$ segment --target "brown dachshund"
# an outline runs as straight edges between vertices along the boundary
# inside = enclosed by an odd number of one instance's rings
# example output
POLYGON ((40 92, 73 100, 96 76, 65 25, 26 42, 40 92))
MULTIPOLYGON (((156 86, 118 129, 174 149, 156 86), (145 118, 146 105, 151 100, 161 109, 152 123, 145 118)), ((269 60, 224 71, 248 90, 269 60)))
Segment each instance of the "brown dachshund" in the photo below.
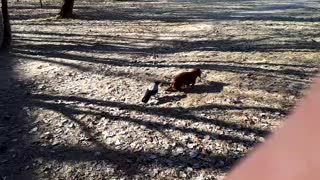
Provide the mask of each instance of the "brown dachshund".
POLYGON ((181 91, 183 86, 185 86, 189 87, 191 83, 191 87, 195 86, 196 78, 199 77, 201 78, 201 70, 199 68, 195 68, 188 72, 183 72, 177 75, 173 80, 170 86, 166 91, 174 91, 176 90, 181 91))

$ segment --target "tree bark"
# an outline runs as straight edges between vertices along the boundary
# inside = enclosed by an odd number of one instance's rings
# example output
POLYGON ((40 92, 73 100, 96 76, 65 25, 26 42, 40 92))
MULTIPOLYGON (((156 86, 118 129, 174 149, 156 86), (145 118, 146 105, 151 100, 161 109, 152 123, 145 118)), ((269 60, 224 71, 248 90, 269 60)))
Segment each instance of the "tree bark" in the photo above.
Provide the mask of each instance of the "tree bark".
POLYGON ((9 19, 8 6, 7 0, 1 0, 1 9, 2 13, 1 16, 2 22, 1 21, 2 30, 1 28, 2 34, 2 40, 0 46, 0 50, 3 51, 8 51, 10 47, 11 41, 11 28, 9 19))
POLYGON ((64 3, 59 14, 61 18, 72 18, 73 16, 73 12, 74 0, 64 0, 64 3))

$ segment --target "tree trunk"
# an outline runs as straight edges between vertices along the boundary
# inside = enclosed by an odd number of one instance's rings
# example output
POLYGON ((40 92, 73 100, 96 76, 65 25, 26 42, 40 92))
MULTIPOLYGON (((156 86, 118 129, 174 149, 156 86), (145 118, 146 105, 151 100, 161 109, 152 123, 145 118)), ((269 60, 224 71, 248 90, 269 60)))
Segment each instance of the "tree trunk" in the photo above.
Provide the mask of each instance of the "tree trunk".
POLYGON ((8 9, 8 5, 7 0, 1 0, 1 12, 2 10, 1 19, 1 32, 2 30, 1 37, 2 41, 0 41, 0 50, 3 51, 8 51, 11 43, 11 29, 10 25, 8 9))
POLYGON ((73 12, 74 0, 64 0, 64 3, 59 14, 61 18, 72 18, 73 16, 73 12))

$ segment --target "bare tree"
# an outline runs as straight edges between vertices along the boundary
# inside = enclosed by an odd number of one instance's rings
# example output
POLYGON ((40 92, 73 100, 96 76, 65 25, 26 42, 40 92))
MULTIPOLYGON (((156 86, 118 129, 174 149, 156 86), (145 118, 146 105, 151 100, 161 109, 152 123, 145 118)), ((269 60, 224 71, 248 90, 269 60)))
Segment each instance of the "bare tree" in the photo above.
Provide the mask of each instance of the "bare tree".
POLYGON ((0 50, 3 51, 8 51, 11 43, 11 28, 9 18, 8 8, 8 4, 7 0, 1 0, 1 27, 0 32, 1 30, 0 44, 0 50))
POLYGON ((61 18, 72 18, 73 16, 73 12, 74 0, 64 0, 64 1, 63 5, 59 14, 61 18))

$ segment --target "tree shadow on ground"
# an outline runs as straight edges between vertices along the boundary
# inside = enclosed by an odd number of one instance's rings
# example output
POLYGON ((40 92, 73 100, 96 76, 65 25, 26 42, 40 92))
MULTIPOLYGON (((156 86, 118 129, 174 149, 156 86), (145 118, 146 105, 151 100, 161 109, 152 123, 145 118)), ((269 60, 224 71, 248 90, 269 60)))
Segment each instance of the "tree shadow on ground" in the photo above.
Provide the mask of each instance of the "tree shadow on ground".
MULTIPOLYGON (((28 91, 29 87, 32 82, 26 82, 17 79, 13 71, 13 59, 8 57, 7 61, 2 60, 0 70, 2 86, 1 87, 0 100, 1 112, 0 126, 1 130, 1 138, 0 155, 1 159, 0 172, 1 177, 16 179, 34 178, 39 169, 41 169, 41 165, 34 165, 35 159, 42 158, 44 162, 48 161, 65 162, 86 162, 90 161, 101 162, 115 166, 118 171, 118 176, 133 177, 138 174, 144 174, 143 169, 147 167, 152 167, 156 166, 165 167, 184 168, 191 167, 199 169, 215 169, 226 171, 244 155, 231 153, 224 155, 218 155, 213 152, 200 152, 196 158, 190 156, 189 151, 175 156, 171 149, 164 154, 159 152, 151 151, 144 151, 118 150, 114 147, 105 145, 102 140, 98 138, 94 128, 89 127, 78 119, 77 120, 76 115, 83 114, 104 117, 113 121, 126 121, 135 124, 142 125, 151 130, 163 132, 167 130, 172 130, 179 131, 183 133, 192 133, 202 137, 207 136, 232 143, 238 143, 248 146, 253 146, 256 142, 251 140, 229 135, 215 133, 194 128, 180 127, 170 124, 166 124, 128 117, 121 117, 112 115, 104 111, 97 112, 97 110, 82 110, 64 103, 64 102, 73 101, 80 103, 96 104, 97 106, 122 108, 127 110, 176 118, 191 120, 195 122, 213 123, 220 126, 236 131, 247 131, 252 133, 256 133, 260 136, 266 136, 269 132, 267 131, 235 124, 215 119, 210 119, 182 113, 192 110, 186 109, 147 107, 117 102, 104 101, 73 96, 31 95, 28 91), (35 127, 33 118, 30 113, 30 109, 40 109, 38 108, 56 111, 77 124, 95 146, 90 148, 88 147, 60 145, 56 146, 39 144, 39 134, 35 136, 30 130, 35 127), (95 155, 97 151, 100 155, 95 155), (225 162, 222 166, 221 161, 225 162), (63 101, 58 104, 57 101, 63 101), (155 156, 157 159, 151 158, 155 156)), ((247 107, 250 108, 261 109, 258 107, 247 107)), ((231 109, 236 107, 225 107, 231 109)), ((37 130, 43 134, 41 129, 37 130)), ((41 175, 43 178, 47 175, 41 175)))
POLYGON ((34 154, 30 153, 32 148, 31 142, 34 138, 32 134, 28 133, 32 127, 30 116, 28 114, 28 110, 25 103, 27 91, 27 87, 29 86, 29 82, 21 81, 13 70, 16 63, 9 54, 2 53, 0 56, 0 106, 0 179, 32 179, 32 167, 31 169, 32 159, 34 154))
MULTIPOLYGON (((15 49, 33 49, 44 50, 49 49, 58 51, 59 49, 68 50, 73 50, 90 51, 110 53, 115 52, 122 54, 130 53, 135 54, 169 54, 193 51, 204 51, 239 52, 283 52, 287 51, 302 52, 317 52, 320 48, 320 43, 316 41, 294 40, 288 40, 277 44, 271 43, 274 41, 279 41, 276 39, 283 36, 287 33, 277 34, 271 34, 266 38, 244 39, 227 38, 223 39, 215 40, 164 40, 145 38, 144 37, 138 38, 125 38, 117 36, 107 36, 106 38, 114 40, 118 38, 119 42, 108 42, 98 43, 90 42, 90 43, 77 40, 73 41, 67 40, 60 39, 54 36, 76 36, 80 37, 85 35, 53 33, 45 33, 37 31, 25 32, 27 31, 14 31, 13 33, 20 36, 24 34, 40 35, 45 34, 51 36, 50 38, 39 38, 43 41, 54 42, 64 42, 69 44, 32 44, 16 45, 15 49), (157 42, 158 45, 146 46, 140 47, 134 44, 135 41, 143 41, 147 43, 153 43, 157 42)), ((32 38, 24 38, 23 39, 15 38, 16 40, 24 42, 37 41, 32 38)), ((95 38, 103 38, 102 36, 94 35, 95 38)))
MULTIPOLYGON (((300 70, 290 69, 269 69, 257 67, 242 66, 235 64, 222 64, 202 63, 197 65, 184 63, 182 64, 172 64, 148 62, 139 62, 139 60, 132 61, 125 59, 100 58, 94 57, 86 57, 82 55, 68 54, 62 52, 67 49, 71 50, 75 50, 85 52, 99 52, 100 50, 105 53, 108 52, 131 54, 146 54, 144 55, 153 54, 158 54, 159 52, 151 50, 146 49, 144 50, 136 47, 128 48, 119 48, 115 45, 101 45, 87 46, 79 47, 76 45, 45 45, 29 44, 27 45, 16 45, 13 51, 15 54, 19 54, 33 56, 44 56, 48 58, 60 58, 69 59, 75 61, 79 61, 95 63, 100 64, 105 64, 122 67, 124 66, 129 67, 129 66, 136 67, 149 67, 166 68, 170 67, 189 68, 195 68, 195 67, 207 70, 225 71, 232 72, 248 72, 261 73, 265 74, 268 73, 272 74, 295 75, 303 77, 309 76, 314 74, 315 72, 308 73, 300 70)), ((178 52, 173 49, 172 53, 178 52)), ((190 49, 190 51, 196 50, 198 49, 190 49)), ((222 49, 218 49, 218 51, 223 51, 222 49)), ((200 46, 198 48, 202 49, 200 46)))
MULTIPOLYGON (((249 127, 242 125, 235 125, 234 123, 217 119, 210 119, 189 114, 190 109, 194 110, 193 108, 187 109, 189 108, 179 108, 157 107, 146 107, 138 105, 132 104, 128 104, 120 102, 106 101, 99 100, 95 99, 89 99, 81 97, 73 96, 59 96, 43 95, 39 94, 32 96, 34 100, 33 99, 34 106, 43 106, 47 108, 53 108, 59 110, 59 104, 49 104, 45 101, 55 100, 53 101, 62 100, 69 101, 84 102, 87 104, 94 104, 99 106, 110 107, 116 107, 122 109, 130 110, 150 114, 182 119, 189 120, 196 122, 200 122, 212 124, 219 126, 222 126, 229 129, 239 131, 248 131, 263 136, 267 135, 270 131, 266 130, 257 129, 253 127, 249 127)), ((241 106, 241 107, 230 105, 216 105, 215 108, 232 109, 252 109, 268 111, 275 111, 282 112, 283 110, 275 108, 247 106, 241 106)), ((72 111, 76 114, 80 113, 76 110, 68 109, 68 111, 72 111)), ((105 112, 104 116, 109 116, 107 112, 105 112)), ((99 115, 99 113, 93 113, 93 115, 99 115)))
MULTIPOLYGON (((164 133, 168 130, 178 131, 184 133, 195 134, 196 136, 204 138, 206 136, 212 137, 212 140, 221 140, 230 143, 237 143, 250 147, 258 143, 254 140, 246 139, 232 135, 220 134, 195 128, 187 127, 179 127, 169 123, 157 122, 145 118, 141 119, 134 118, 127 116, 115 116, 106 111, 102 111, 98 112, 94 109, 90 110, 81 110, 80 108, 69 106, 69 102, 73 102, 91 104, 102 107, 112 107, 154 115, 159 115, 170 118, 190 120, 194 122, 201 122, 215 125, 235 131, 241 131, 247 133, 254 133, 258 136, 266 137, 270 131, 256 128, 243 126, 243 125, 216 119, 210 119, 193 115, 187 114, 191 109, 164 108, 156 107, 146 107, 118 102, 104 101, 74 96, 54 96, 42 94, 40 95, 34 95, 30 96, 30 105, 34 108, 40 108, 54 111, 60 113, 78 125, 85 133, 89 140, 97 146, 93 149, 88 148, 60 146, 55 153, 49 155, 46 149, 41 150, 40 155, 46 159, 54 159, 60 161, 82 161, 101 160, 116 166, 120 173, 125 176, 129 176, 143 172, 139 171, 145 167, 153 166, 170 167, 182 167, 186 168, 198 164, 203 164, 196 168, 204 169, 210 168, 226 171, 243 156, 240 154, 214 155, 214 152, 200 153, 197 158, 192 158, 188 153, 184 153, 177 155, 173 155, 173 149, 169 150, 165 154, 151 151, 144 151, 132 152, 129 150, 115 150, 114 147, 104 145, 103 140, 97 136, 96 129, 88 127, 80 120, 75 117, 82 114, 105 118, 115 122, 123 121, 132 123, 132 125, 144 126, 148 129, 164 133), (100 156, 92 156, 95 151, 101 152, 100 156), (217 163, 220 161, 226 162, 222 166, 217 163), (159 158, 157 160, 150 158, 153 155, 159 158), (207 159, 207 161, 202 160, 207 159)), ((233 109, 238 107, 221 105, 226 109, 233 109)), ((252 108, 260 110, 260 107, 242 107, 243 109, 252 108)), ((268 110, 263 107, 262 110, 268 110)), ((215 108, 219 108, 218 104, 215 108)))
MULTIPOLYGON (((99 106, 108 106, 115 107, 152 114, 165 114, 170 113, 169 117, 195 119, 195 116, 181 116, 180 111, 175 109, 159 108, 147 108, 136 105, 129 105, 122 103, 88 99, 80 97, 70 96, 30 95, 28 91, 29 83, 18 80, 13 80, 16 78, 12 71, 13 66, 4 63, 13 63, 12 57, 7 61, 1 61, 1 67, 0 71, 2 84, 1 88, 0 105, 6 108, 1 108, 1 117, 0 121, 1 135, 0 158, 1 156, 0 174, 2 178, 17 179, 33 179, 39 175, 39 170, 43 168, 42 165, 35 164, 35 160, 40 158, 47 162, 53 161, 60 162, 87 162, 89 161, 102 162, 116 167, 118 176, 133 177, 138 174, 143 172, 143 168, 156 166, 165 167, 184 168, 191 167, 203 169, 212 168, 214 169, 225 170, 229 169, 242 155, 231 154, 225 155, 216 155, 212 152, 208 154, 204 153, 200 153, 196 158, 190 157, 189 152, 175 155, 170 151, 164 154, 159 152, 149 151, 141 151, 133 152, 130 150, 118 150, 114 147, 105 145, 102 140, 98 138, 94 128, 88 126, 75 117, 80 114, 93 115, 99 117, 104 117, 113 121, 127 121, 134 124, 143 125, 149 129, 157 131, 174 130, 180 131, 184 133, 194 133, 200 136, 211 135, 212 137, 233 143, 239 143, 249 146, 255 145, 255 141, 240 138, 227 135, 218 134, 194 128, 190 128, 178 127, 170 124, 166 124, 127 117, 121 117, 115 116, 103 111, 89 110, 83 111, 63 103, 67 101, 75 101, 79 102, 92 103, 99 106), (52 110, 60 113, 78 125, 88 138, 94 145, 93 147, 69 146, 63 144, 56 146, 39 144, 39 136, 45 132, 39 128, 37 132, 41 134, 36 135, 31 132, 36 123, 30 113, 30 110, 34 108, 52 110), (198 163, 202 162, 200 166, 193 167, 198 163), (220 161, 226 162, 223 165, 219 164, 220 161), (63 102, 57 103, 60 99, 63 102), (156 160, 152 156, 158 157, 156 160), (96 152, 100 153, 96 156, 96 152), (5 79, 10 79, 10 82, 5 79)), ((213 123, 219 122, 220 125, 233 129, 233 125, 217 120, 212 120, 213 123)), ((266 131, 258 130, 254 130, 261 135, 266 135, 261 133, 266 131)), ((245 130, 244 127, 236 127, 235 125, 234 129, 245 130)), ((212 123, 209 119, 201 119, 208 123, 212 123)), ((43 173, 40 177, 47 177, 43 173)))
POLYGON ((286 64, 282 63, 264 62, 241 62, 228 60, 228 61, 210 60, 190 61, 192 60, 188 61, 179 61, 179 63, 211 63, 228 64, 234 64, 244 66, 246 65, 251 67, 252 66, 272 66, 287 67, 292 68, 296 67, 309 69, 307 68, 315 68, 319 66, 319 65, 311 63, 312 64, 286 64))
POLYGON ((205 82, 205 84, 197 84, 192 88, 188 88, 184 90, 184 92, 189 93, 201 94, 206 93, 219 93, 223 90, 224 86, 228 85, 228 84, 221 82, 217 82, 212 81, 208 82, 205 82))
POLYGON ((182 99, 187 97, 188 96, 184 94, 182 95, 173 95, 165 94, 165 95, 159 98, 158 99, 158 103, 156 104, 164 104, 170 102, 178 101, 182 100, 182 99))
POLYGON ((178 2, 170 2, 171 7, 162 8, 163 4, 159 3, 159 6, 153 5, 153 6, 148 3, 135 3, 132 7, 128 8, 119 4, 110 9, 107 13, 103 8, 88 8, 79 10, 79 18, 85 20, 103 20, 126 21, 138 21, 147 20, 167 22, 171 23, 186 22, 213 21, 276 21, 309 22, 316 22, 320 20, 320 17, 314 15, 310 12, 315 12, 319 9, 310 6, 293 2, 279 3, 275 3, 271 5, 263 2, 257 3, 259 2, 252 3, 252 1, 238 1, 236 2, 228 0, 229 1, 219 2, 215 1, 211 2, 200 2, 202 3, 186 1, 177 3, 178 2), (305 10, 307 13, 301 16, 301 9, 305 10))
MULTIPOLYGON (((138 75, 129 73, 112 71, 104 71, 102 66, 109 65, 116 67, 151 68, 162 68, 167 69, 172 68, 187 69, 198 68, 205 70, 236 73, 242 76, 246 79, 246 82, 252 79, 257 83, 250 83, 244 86, 250 89, 258 89, 265 90, 268 92, 272 92, 278 89, 277 87, 283 87, 282 89, 289 93, 292 91, 286 89, 289 83, 294 82, 308 83, 308 78, 318 72, 317 64, 311 64, 306 67, 302 64, 290 65, 283 66, 279 65, 280 68, 272 68, 264 67, 269 64, 273 66, 272 62, 268 63, 261 67, 246 63, 225 63, 227 62, 217 63, 215 61, 204 63, 172 63, 170 64, 165 61, 158 61, 157 59, 153 61, 144 61, 139 59, 111 58, 91 57, 81 54, 75 54, 63 53, 63 46, 53 51, 46 49, 40 49, 33 51, 42 45, 31 45, 27 48, 22 46, 13 50, 15 57, 34 59, 33 60, 51 63, 75 68, 81 71, 91 71, 95 73, 101 73, 110 76, 124 76, 132 78, 138 81, 145 80, 152 81, 158 78, 156 74, 147 76, 142 74, 138 75), (272 82, 267 83, 265 82, 269 77, 284 82, 279 84, 272 84, 272 82), (94 69, 91 63, 101 66, 100 70, 94 69), (67 59, 67 60, 56 61, 56 58, 67 59), (89 63, 91 64, 84 64, 89 63)), ((204 91, 206 87, 202 86, 197 91, 204 91)), ((214 90, 206 88, 207 91, 214 90)))
MULTIPOLYGON (((136 21, 149 20, 166 22, 215 21, 280 21, 303 22, 317 22, 320 18, 313 14, 319 9, 315 6, 316 2, 303 3, 299 2, 286 1, 281 3, 277 2, 252 2, 251 0, 241 1, 229 1, 203 1, 199 2, 185 1, 159 2, 155 3, 155 1, 133 2, 128 7, 128 2, 115 2, 107 4, 108 9, 96 5, 88 6, 88 4, 79 2, 75 4, 74 11, 78 16, 79 19, 86 20, 99 20, 128 21, 136 21), (307 13, 300 14, 302 9, 307 13)), ((27 14, 17 16, 13 15, 12 19, 30 19, 40 17, 49 17, 57 14, 60 7, 52 3, 45 3, 44 10, 40 9, 37 11, 43 11, 43 13, 31 12, 27 14), (47 8, 53 11, 44 16, 43 15, 47 8)), ((16 10, 21 10, 25 9, 30 10, 37 9, 33 4, 33 6, 20 4, 11 7, 16 10)))

